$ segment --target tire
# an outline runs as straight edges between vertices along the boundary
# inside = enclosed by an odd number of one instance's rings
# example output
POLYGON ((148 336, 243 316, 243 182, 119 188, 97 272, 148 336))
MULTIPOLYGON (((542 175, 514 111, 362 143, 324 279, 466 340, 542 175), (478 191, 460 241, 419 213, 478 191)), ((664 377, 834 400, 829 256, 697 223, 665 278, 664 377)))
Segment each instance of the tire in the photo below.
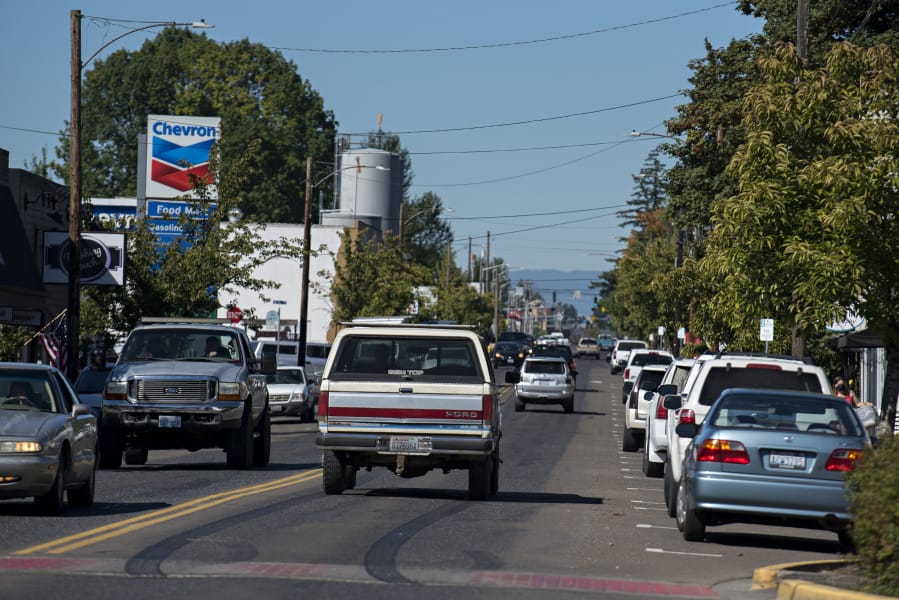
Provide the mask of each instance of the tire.
POLYGON ((260 467, 264 467, 268 465, 270 460, 271 446, 271 415, 267 406, 263 412, 263 416, 257 428, 258 437, 254 436, 253 443, 252 462, 253 466, 260 467))
POLYGON ((351 490, 355 488, 357 481, 357 469, 353 466, 347 463, 344 468, 344 490, 351 490))
POLYGON ((850 530, 846 529, 837 532, 838 536, 839 543, 848 551, 854 553, 856 549, 854 540, 850 530))
POLYGON ((525 411, 526 408, 525 403, 516 396, 514 407, 515 412, 521 412, 525 411))
POLYGON ((490 467, 493 460, 489 458, 483 461, 473 462, 469 465, 468 474, 468 496, 470 500, 483 500, 488 497, 491 484, 491 478, 490 467))
POLYGON ((571 397, 564 400, 562 405, 565 413, 573 413, 574 407, 574 399, 575 398, 571 397))
POLYGON ((70 489, 67 492, 68 504, 73 507, 86 508, 92 506, 94 501, 96 472, 98 461, 96 455, 88 481, 81 487, 70 489))
POLYGON ((671 470, 667 464, 664 470, 664 496, 668 517, 676 517, 676 503, 677 491, 671 475, 671 470))
POLYGON ((43 514, 52 515, 60 514, 64 505, 64 474, 66 462, 66 456, 63 452, 59 459, 54 480, 52 485, 48 492, 40 496, 36 496, 34 500, 37 510, 43 514))
POLYGON ((146 465, 148 458, 148 448, 132 447, 127 447, 125 450, 124 462, 128 465, 146 465))
POLYGON ((676 504, 677 505, 676 514, 677 527, 681 532, 684 540, 694 542, 704 541, 705 536, 705 525, 699 517, 695 510, 688 507, 687 496, 685 492, 685 485, 683 481, 678 485, 676 504))
POLYGON ((334 452, 326 449, 322 454, 322 466, 323 472, 322 479, 324 492, 329 495, 340 494, 344 491, 346 482, 344 462, 340 460, 334 452))
POLYGON ((116 469, 121 466, 123 458, 124 445, 120 438, 113 432, 108 430, 101 430, 99 436, 99 468, 104 470, 109 469, 116 469))
POLYGON ((253 464, 253 430, 251 424, 251 415, 249 406, 245 406, 240 426, 237 430, 229 432, 229 437, 226 450, 227 462, 228 468, 246 470, 253 464))
POLYGON ((625 424, 623 429, 622 444, 622 450, 626 452, 635 452, 639 449, 639 444, 635 430, 627 428, 625 424))

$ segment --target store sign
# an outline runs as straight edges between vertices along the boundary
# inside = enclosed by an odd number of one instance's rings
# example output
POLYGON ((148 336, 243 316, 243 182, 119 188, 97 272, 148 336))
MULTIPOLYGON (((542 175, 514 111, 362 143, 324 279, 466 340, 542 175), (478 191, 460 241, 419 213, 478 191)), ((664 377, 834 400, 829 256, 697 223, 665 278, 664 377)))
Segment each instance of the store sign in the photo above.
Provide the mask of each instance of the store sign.
MULTIPOLYGON (((213 145, 219 138, 221 127, 221 117, 213 117, 148 115, 148 139, 146 194, 146 198, 164 198, 189 197, 196 180, 213 184, 214 176, 209 167, 211 153, 213 145)), ((209 189, 211 198, 217 198, 214 186, 209 189)))
MULTIPOLYGON (((124 285, 124 252, 125 236, 120 233, 104 233, 84 232, 81 237, 81 254, 79 279, 81 284, 104 285, 124 285)), ((43 282, 67 284, 69 280, 69 270, 72 248, 67 232, 45 232, 43 239, 43 282)))

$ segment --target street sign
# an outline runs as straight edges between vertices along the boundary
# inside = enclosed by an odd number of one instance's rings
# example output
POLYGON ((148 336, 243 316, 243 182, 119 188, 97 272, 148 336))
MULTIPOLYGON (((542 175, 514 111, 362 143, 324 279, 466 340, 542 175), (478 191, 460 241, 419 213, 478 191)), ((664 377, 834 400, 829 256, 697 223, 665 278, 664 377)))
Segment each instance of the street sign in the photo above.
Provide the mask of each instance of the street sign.
POLYGON ((233 323, 238 323, 242 320, 243 314, 242 310, 238 307, 230 307, 227 312, 227 318, 233 323))
POLYGON ((760 341, 769 342, 774 340, 774 319, 760 319, 760 341))

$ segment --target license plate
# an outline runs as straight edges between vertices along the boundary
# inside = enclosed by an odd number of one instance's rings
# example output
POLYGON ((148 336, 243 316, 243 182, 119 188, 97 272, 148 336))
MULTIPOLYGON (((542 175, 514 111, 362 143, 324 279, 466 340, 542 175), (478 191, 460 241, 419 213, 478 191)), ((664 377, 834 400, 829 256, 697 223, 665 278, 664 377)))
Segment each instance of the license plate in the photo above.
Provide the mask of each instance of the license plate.
POLYGON ((514 363, 514 359, 510 357, 506 359, 508 364, 512 364, 514 363))
POLYGON ((414 454, 425 455, 430 454, 432 447, 432 442, 430 437, 411 436, 392 436, 389 438, 388 449, 391 452, 407 454, 414 454))
POLYGON ((773 453, 769 455, 769 466, 771 467, 785 469, 794 469, 798 470, 805 469, 806 465, 805 455, 797 455, 777 454, 773 453))
POLYGON ((181 416, 177 415, 160 415, 158 418, 158 424, 160 428, 171 428, 175 429, 181 427, 181 416))

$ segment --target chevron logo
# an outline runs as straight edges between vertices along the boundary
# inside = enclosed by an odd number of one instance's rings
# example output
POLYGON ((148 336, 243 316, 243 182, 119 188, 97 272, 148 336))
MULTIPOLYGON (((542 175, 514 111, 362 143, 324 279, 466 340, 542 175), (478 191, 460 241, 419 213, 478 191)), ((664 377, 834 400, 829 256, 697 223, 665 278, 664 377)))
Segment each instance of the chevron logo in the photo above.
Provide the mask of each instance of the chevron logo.
POLYGON ((151 180, 185 193, 193 188, 192 177, 198 178, 206 183, 212 183, 208 164, 211 148, 215 140, 207 140, 187 146, 182 146, 158 137, 154 137, 152 147, 152 159, 151 180))
POLYGON ((153 160, 151 178, 154 181, 183 192, 189 191, 193 189, 193 185, 192 176, 197 178, 201 181, 209 184, 213 183, 213 179, 209 170, 209 165, 205 164, 185 169, 176 168, 159 161, 153 160))
POLYGON ((153 137, 152 154, 153 159, 160 160, 170 164, 178 166, 185 165, 198 165, 208 162, 212 146, 215 140, 211 139, 202 141, 188 146, 181 146, 159 137, 153 137))

